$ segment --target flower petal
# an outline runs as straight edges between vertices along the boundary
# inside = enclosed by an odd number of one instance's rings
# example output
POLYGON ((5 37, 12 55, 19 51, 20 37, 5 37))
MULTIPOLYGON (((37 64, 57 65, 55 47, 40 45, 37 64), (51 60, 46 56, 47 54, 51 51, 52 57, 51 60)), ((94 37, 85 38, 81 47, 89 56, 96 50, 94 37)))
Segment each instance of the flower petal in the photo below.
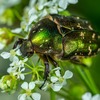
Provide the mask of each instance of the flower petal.
POLYGON ((21 72, 25 71, 25 67, 20 70, 21 72))
POLYGON ((26 94, 21 94, 18 96, 18 100, 26 100, 26 94))
POLYGON ((17 62, 19 60, 17 56, 10 56, 10 61, 14 61, 17 62))
POLYGON ((96 96, 95 94, 91 100, 100 100, 100 94, 96 94, 96 96))
POLYGON ((37 0, 30 0, 29 4, 31 8, 32 7, 35 5, 36 1, 37 0))
POLYGON ((47 90, 49 86, 49 83, 47 83, 43 86, 42 90, 44 91, 48 91, 47 90))
POLYGON ((71 71, 67 70, 64 75, 63 77, 64 79, 68 79, 72 77, 73 75, 73 73, 71 71))
POLYGON ((91 93, 88 92, 86 93, 82 96, 82 100, 91 100, 92 96, 91 93))
POLYGON ((12 71, 12 67, 9 67, 7 70, 8 73, 11 73, 12 71))
POLYGON ((67 81, 65 80, 60 84, 63 86, 67 84, 67 81))
POLYGON ((49 13, 52 14, 57 14, 58 12, 58 8, 54 7, 53 8, 49 8, 49 13))
POLYGON ((52 71, 61 70, 61 68, 59 67, 57 67, 52 70, 52 71))
POLYGON ((41 95, 38 93, 33 93, 32 96, 33 99, 36 100, 40 100, 41 99, 41 95))
POLYGON ((12 30, 11 31, 11 32, 16 33, 21 33, 22 29, 20 28, 16 28, 12 30))
POLYGON ((17 69, 16 67, 9 67, 7 70, 8 73, 15 73, 17 69))
POLYGON ((16 56, 12 57, 11 56, 12 60, 11 61, 15 62, 19 62, 19 58, 16 56))
POLYGON ((53 76, 51 78, 51 82, 55 83, 58 79, 57 77, 53 76))
POLYGON ((39 14, 40 18, 42 18, 48 14, 47 10, 45 9, 39 14))
POLYGON ((3 43, 0 43, 0 50, 2 50, 5 46, 3 43))
POLYGON ((29 89, 31 90, 35 88, 35 83, 34 82, 30 82, 29 85, 29 89))
POLYGON ((59 70, 55 71, 56 76, 61 77, 61 75, 59 70))
POLYGON ((33 100, 32 97, 31 97, 27 95, 25 100, 33 100))
POLYGON ((30 16, 28 25, 29 25, 36 20, 37 20, 38 16, 35 14, 30 16))
POLYGON ((29 11, 28 14, 29 18, 33 15, 37 13, 37 10, 36 9, 32 7, 29 11))
POLYGON ((68 0, 60 0, 59 2, 59 6, 64 9, 66 9, 68 5, 68 0))
POLYGON ((6 52, 2 52, 1 55, 1 57, 5 58, 3 59, 8 59, 10 57, 10 53, 6 52))
POLYGON ((58 91, 62 88, 62 85, 60 84, 52 84, 51 89, 52 87, 53 91, 57 92, 58 91))
POLYGON ((24 74, 20 74, 20 77, 23 81, 25 78, 24 74))
POLYGON ((26 58, 22 61, 25 62, 29 59, 27 58, 26 58))
POLYGON ((75 4, 79 1, 77 0, 68 0, 68 3, 75 4))
POLYGON ((28 84, 29 83, 25 82, 20 86, 24 89, 27 90, 28 88, 28 84))
POLYGON ((21 52, 19 48, 16 52, 17 55, 20 56, 23 54, 21 52))

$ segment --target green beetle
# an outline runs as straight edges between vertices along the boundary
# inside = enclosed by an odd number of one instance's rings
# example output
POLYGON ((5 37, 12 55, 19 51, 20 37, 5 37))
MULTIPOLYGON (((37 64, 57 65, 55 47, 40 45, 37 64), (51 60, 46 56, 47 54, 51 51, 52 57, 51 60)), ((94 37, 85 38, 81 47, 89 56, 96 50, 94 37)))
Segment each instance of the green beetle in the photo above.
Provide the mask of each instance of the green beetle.
POLYGON ((56 14, 52 14, 47 16, 41 20, 33 26, 28 37, 28 39, 20 39, 15 43, 14 48, 18 45, 20 44, 20 50, 23 56, 31 57, 34 53, 34 52, 37 53, 44 62, 45 68, 44 74, 45 78, 43 85, 41 87, 43 86, 49 74, 49 61, 55 66, 57 66, 57 64, 56 60, 60 59, 61 60, 70 60, 76 63, 83 64, 80 61, 81 58, 89 56, 96 54, 99 49, 100 45, 100 42, 98 38, 99 37, 93 29, 88 21, 80 19, 79 17, 69 16, 68 17, 62 16, 56 14))

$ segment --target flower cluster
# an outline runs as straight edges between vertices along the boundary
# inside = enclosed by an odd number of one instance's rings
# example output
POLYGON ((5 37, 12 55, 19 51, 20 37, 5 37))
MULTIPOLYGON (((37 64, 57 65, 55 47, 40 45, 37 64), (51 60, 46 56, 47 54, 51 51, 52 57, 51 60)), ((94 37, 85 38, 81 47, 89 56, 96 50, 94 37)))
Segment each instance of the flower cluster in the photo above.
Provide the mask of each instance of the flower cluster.
POLYGON ((100 100, 100 94, 97 94, 93 96, 92 95, 90 92, 85 93, 82 97, 82 100, 100 100))
POLYGON ((50 82, 47 82, 43 88, 44 91, 45 89, 45 92, 48 88, 52 88, 53 90, 53 91, 57 92, 58 90, 59 92, 61 88, 67 84, 67 79, 68 79, 72 78, 73 74, 72 72, 68 70, 66 71, 65 72, 63 76, 61 76, 60 70, 62 69, 59 67, 52 70, 55 71, 55 75, 51 76, 50 78, 50 82))
MULTIPOLYGON (((27 62, 28 58, 26 58, 22 59, 21 56, 20 50, 18 48, 18 46, 16 49, 12 49, 9 54, 9 52, 3 52, 1 53, 1 57, 3 57, 5 59, 9 59, 11 61, 10 66, 7 70, 8 74, 8 75, 3 76, 0 81, 0 87, 3 91, 4 92, 9 92, 13 93, 16 89, 17 87, 18 81, 23 80, 21 81, 25 81, 25 74, 23 73, 25 70, 26 69, 25 64, 27 62)), ((33 99, 36 100, 40 100, 41 96, 39 93, 35 93, 34 90, 35 92, 35 87, 39 87, 38 88, 43 84, 43 80, 44 80, 42 76, 42 79, 38 77, 40 77, 41 76, 39 72, 42 71, 43 73, 44 68, 42 67, 33 67, 35 66, 31 67, 30 65, 26 64, 28 67, 29 68, 31 69, 31 73, 30 72, 28 73, 27 71, 26 75, 29 74, 32 74, 32 79, 34 80, 28 84, 27 82, 23 82, 23 84, 21 86, 24 91, 23 90, 23 94, 22 92, 18 97, 19 100, 25 100, 27 98, 31 100, 33 99), (36 73, 37 77, 33 78, 35 75, 36 73)), ((60 70, 61 72, 61 68, 59 67, 52 69, 50 75, 50 76, 45 84, 42 88, 42 90, 46 91, 51 88, 52 90, 56 92, 60 91, 63 86, 67 84, 67 79, 68 79, 72 78, 73 74, 72 72, 68 70, 66 71, 65 72, 63 76, 62 77, 60 70)))
POLYGON ((25 71, 24 63, 29 59, 27 58, 26 58, 22 60, 19 59, 18 56, 21 56, 20 50, 18 49, 19 50, 13 49, 9 52, 11 53, 7 52, 2 52, 1 55, 4 59, 8 59, 9 58, 12 63, 11 62, 10 66, 7 70, 7 71, 9 74, 17 77, 17 79, 20 79, 24 80, 25 76, 24 78, 24 74, 21 73, 24 71, 25 71))
POLYGON ((16 91, 17 85, 17 81, 16 77, 9 75, 4 75, 0 80, 0 87, 2 90, 2 92, 6 92, 13 93, 16 91))
POLYGON ((25 31, 29 31, 29 29, 32 23, 34 22, 34 23, 38 21, 45 16, 49 14, 57 14, 65 10, 66 10, 67 6, 70 4, 75 4, 79 1, 77 0, 48 0, 50 1, 46 0, 38 0, 38 3, 37 0, 30 0, 29 6, 25 9, 25 17, 24 15, 23 20, 21 24, 22 26, 25 30, 25 31), (25 20, 26 19, 28 20, 25 20))

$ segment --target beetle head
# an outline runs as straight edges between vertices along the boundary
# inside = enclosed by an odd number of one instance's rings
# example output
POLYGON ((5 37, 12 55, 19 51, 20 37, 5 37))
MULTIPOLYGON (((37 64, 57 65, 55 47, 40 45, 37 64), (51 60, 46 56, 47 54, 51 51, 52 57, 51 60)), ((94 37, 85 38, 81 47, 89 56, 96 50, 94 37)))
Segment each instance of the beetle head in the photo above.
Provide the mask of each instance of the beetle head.
POLYGON ((32 44, 31 41, 30 41, 26 39, 20 39, 14 44, 14 48, 16 48, 19 44, 20 47, 19 48, 21 52, 23 57, 31 57, 34 53, 34 49, 32 44))

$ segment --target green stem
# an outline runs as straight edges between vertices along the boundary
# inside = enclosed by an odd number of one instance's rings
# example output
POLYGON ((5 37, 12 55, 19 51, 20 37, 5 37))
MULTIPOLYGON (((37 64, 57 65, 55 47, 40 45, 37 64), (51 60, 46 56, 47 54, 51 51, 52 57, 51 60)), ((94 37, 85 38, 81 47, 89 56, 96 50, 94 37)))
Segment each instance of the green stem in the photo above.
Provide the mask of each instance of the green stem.
POLYGON ((32 66, 31 68, 27 63, 24 63, 29 69, 33 70, 32 66))
POLYGON ((92 92, 93 93, 95 94, 99 92, 98 91, 94 83, 89 71, 81 69, 79 66, 75 68, 77 69, 77 70, 83 79, 86 84, 90 89, 92 92))
POLYGON ((88 80, 85 75, 82 69, 78 66, 77 68, 76 66, 76 68, 78 72, 81 76, 85 82, 89 87, 91 87, 88 81, 88 80))
POLYGON ((23 74, 26 75, 33 73, 32 71, 31 72, 27 72, 23 74))
POLYGON ((67 93, 69 92, 66 88, 62 88, 63 91, 67 93))
POLYGON ((99 92, 99 91, 96 86, 92 77, 91 76, 91 75, 88 69, 86 69, 84 70, 86 75, 88 79, 91 84, 93 91, 94 89, 94 94, 100 93, 99 92))
POLYGON ((38 72, 36 72, 37 78, 37 80, 39 80, 39 76, 38 72))
POLYGON ((18 19, 19 19, 21 22, 22 18, 19 13, 15 8, 13 11, 18 19))
POLYGON ((70 100, 70 99, 68 99, 70 97, 67 95, 67 94, 59 92, 55 93, 59 96, 64 97, 62 98, 67 98, 67 99, 70 100))
POLYGON ((50 92, 50 100, 56 100, 56 96, 55 92, 51 89, 50 92))

